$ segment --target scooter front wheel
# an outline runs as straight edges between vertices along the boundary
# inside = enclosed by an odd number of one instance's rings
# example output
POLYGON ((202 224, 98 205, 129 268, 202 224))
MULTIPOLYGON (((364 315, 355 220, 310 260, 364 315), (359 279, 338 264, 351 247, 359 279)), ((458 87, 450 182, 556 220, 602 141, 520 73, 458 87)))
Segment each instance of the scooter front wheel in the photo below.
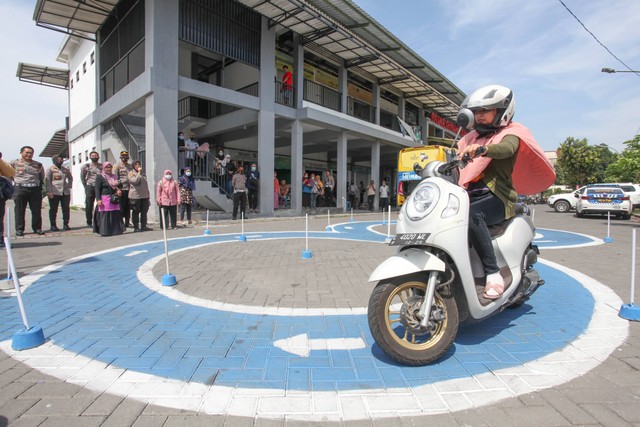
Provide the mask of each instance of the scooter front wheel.
POLYGON ((451 294, 436 291, 430 313, 429 321, 426 327, 420 326, 420 320, 417 315, 423 302, 427 286, 425 282, 406 278, 379 282, 371 295, 368 308, 368 319, 370 330, 375 341, 382 351, 394 360, 402 364, 414 366, 423 365, 435 362, 445 354, 453 342, 457 334, 459 320, 456 302, 451 294))

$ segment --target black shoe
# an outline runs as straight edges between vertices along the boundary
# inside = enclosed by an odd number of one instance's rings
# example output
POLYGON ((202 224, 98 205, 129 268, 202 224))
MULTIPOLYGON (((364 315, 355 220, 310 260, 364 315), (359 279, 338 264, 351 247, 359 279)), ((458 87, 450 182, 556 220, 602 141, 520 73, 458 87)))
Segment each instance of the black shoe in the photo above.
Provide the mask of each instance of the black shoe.
POLYGON ((153 231, 153 229, 145 226, 146 227, 142 227, 141 230, 142 231, 153 231))
POLYGON ((127 223, 125 226, 125 227, 130 228, 135 228, 131 223, 127 223))
POLYGON ((89 221, 86 223, 88 227, 92 228, 92 222, 89 221))
POLYGON ((23 235, 24 237, 24 231, 16 231, 16 236, 22 237, 23 235))
POLYGON ((44 232, 40 229, 37 230, 35 230, 34 233, 39 235, 43 235, 46 233, 44 232))
MULTIPOLYGON (((58 227, 54 225, 52 227, 51 225, 50 231, 52 232, 56 232, 60 231, 58 227)), ((39 234, 36 230, 35 233, 38 233, 39 234)))
POLYGON ((72 228, 68 225, 64 225, 63 230, 66 231, 70 231, 71 229, 72 228))
POLYGON ((3 241, 1 242, 0 243, 0 250, 3 249, 7 248, 6 247, 3 241))
POLYGON ((134 233, 141 232, 143 231, 139 228, 135 227, 134 227, 133 231, 134 233))

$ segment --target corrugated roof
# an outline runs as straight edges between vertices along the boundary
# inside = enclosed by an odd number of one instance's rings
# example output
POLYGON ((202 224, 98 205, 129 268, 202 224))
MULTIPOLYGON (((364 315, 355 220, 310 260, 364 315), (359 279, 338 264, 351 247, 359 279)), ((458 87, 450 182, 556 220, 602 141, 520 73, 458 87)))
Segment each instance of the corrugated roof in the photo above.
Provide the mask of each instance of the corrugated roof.
POLYGON ((238 0, 242 3, 270 19, 273 25, 280 25, 302 35, 304 46, 317 52, 324 51, 331 56, 339 57, 354 73, 376 77, 381 85, 388 85, 403 93, 406 98, 413 98, 429 110, 454 121, 465 94, 432 66, 350 0, 238 0))
POLYGON ((70 34, 80 35, 86 38, 88 34, 95 34, 109 15, 119 0, 38 0, 34 12, 34 19, 37 25, 70 34))
POLYGON ((51 158, 57 155, 61 155, 65 158, 69 157, 68 145, 67 136, 67 132, 64 128, 55 132, 54 134, 41 153, 39 157, 49 157, 51 158))
POLYGON ((22 81, 63 89, 68 89, 69 81, 69 71, 66 69, 30 64, 19 62, 16 76, 22 81))

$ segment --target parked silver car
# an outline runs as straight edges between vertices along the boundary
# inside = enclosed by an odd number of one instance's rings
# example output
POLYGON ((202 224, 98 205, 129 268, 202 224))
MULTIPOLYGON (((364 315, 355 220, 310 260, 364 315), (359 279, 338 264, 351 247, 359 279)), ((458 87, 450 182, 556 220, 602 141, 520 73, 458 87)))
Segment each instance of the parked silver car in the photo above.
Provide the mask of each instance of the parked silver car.
POLYGON ((576 194, 577 201, 576 212, 577 217, 582 217, 587 214, 598 214, 605 215, 609 212, 619 218, 630 219, 632 210, 632 204, 629 196, 624 193, 619 187, 587 187, 585 191, 580 195, 576 194))

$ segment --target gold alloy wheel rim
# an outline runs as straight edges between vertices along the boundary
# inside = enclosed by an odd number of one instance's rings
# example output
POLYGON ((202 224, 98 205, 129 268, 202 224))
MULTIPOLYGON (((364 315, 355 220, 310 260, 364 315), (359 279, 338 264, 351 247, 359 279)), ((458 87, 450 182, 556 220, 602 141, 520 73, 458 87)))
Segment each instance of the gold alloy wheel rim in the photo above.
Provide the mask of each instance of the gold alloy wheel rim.
POLYGON ((421 290, 423 295, 426 291, 426 284, 421 282, 411 281, 396 287, 391 293, 387 299, 385 306, 385 323, 389 333, 397 343, 410 350, 415 351, 424 351, 436 345, 444 335, 448 322, 445 304, 440 295, 436 292, 434 296, 434 305, 438 306, 442 311, 444 315, 444 319, 436 323, 435 327, 430 334, 419 335, 410 333, 401 322, 401 309, 391 311, 391 307, 399 306, 399 303, 405 304, 408 298, 415 296, 415 290, 421 290), (403 326, 404 330, 404 335, 400 337, 393 327, 403 326), (397 298, 400 301, 393 301, 397 298))

